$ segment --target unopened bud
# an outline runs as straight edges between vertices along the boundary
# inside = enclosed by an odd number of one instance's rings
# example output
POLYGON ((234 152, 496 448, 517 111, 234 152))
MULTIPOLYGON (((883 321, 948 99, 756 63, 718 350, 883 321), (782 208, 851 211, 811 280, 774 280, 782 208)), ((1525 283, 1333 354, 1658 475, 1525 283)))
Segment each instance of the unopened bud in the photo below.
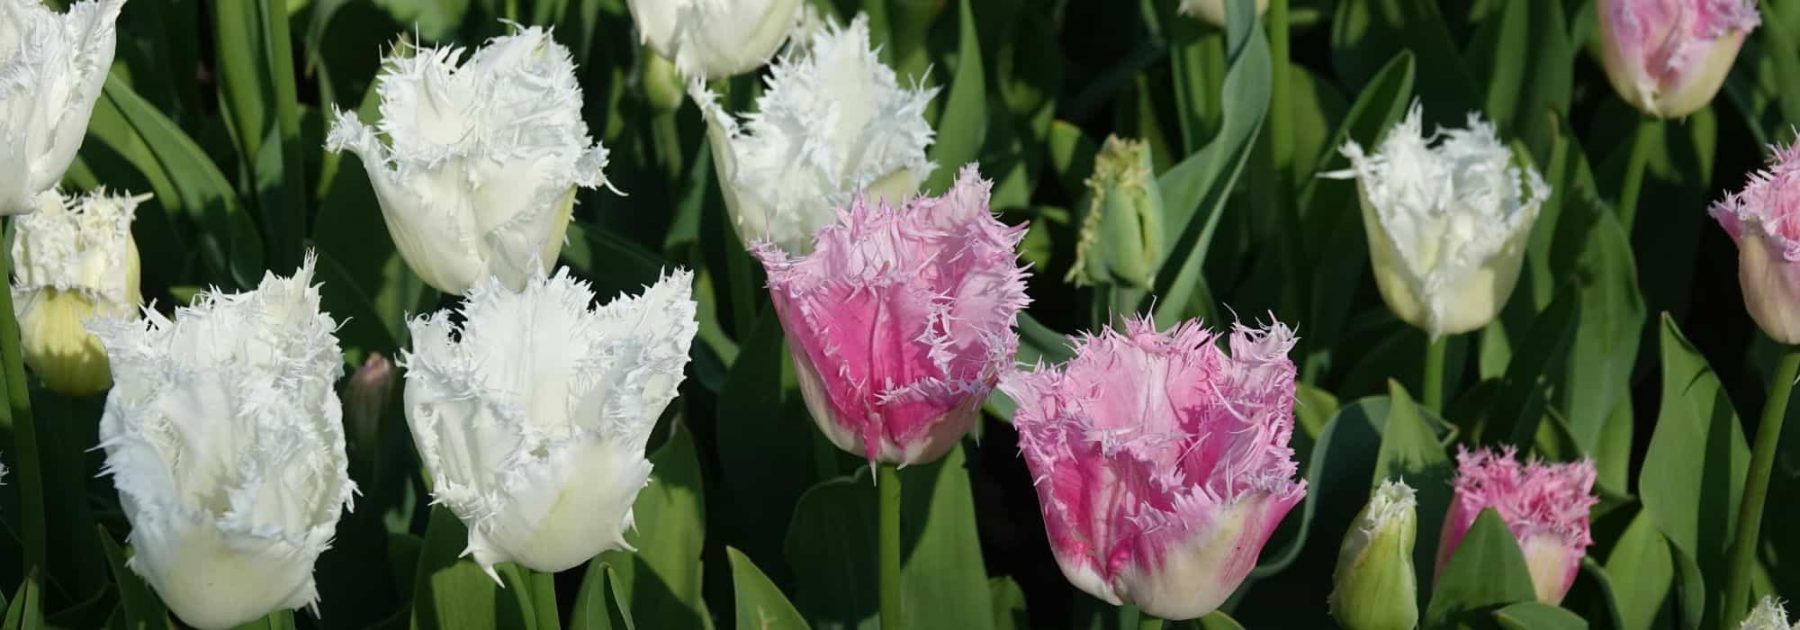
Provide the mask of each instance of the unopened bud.
POLYGON ((1416 580, 1412 558, 1416 533, 1416 492, 1402 481, 1383 481, 1344 538, 1333 578, 1334 586, 1329 601, 1332 616, 1348 630, 1406 630, 1417 626, 1416 580))

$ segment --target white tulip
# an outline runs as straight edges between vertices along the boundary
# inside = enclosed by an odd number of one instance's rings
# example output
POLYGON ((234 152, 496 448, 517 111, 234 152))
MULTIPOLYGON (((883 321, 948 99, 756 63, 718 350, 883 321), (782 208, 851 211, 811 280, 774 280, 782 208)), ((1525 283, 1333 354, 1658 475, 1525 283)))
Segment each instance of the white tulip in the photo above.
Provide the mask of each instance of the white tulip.
POLYGON ((125 0, 90 0, 72 5, 66 14, 57 14, 34 0, 0 0, 0 216, 27 213, 37 208, 36 196, 55 187, 62 179, 86 133, 91 110, 102 89, 115 52, 115 22, 125 0))
POLYGON ((751 71, 765 64, 792 32, 801 16, 802 0, 627 0, 642 42, 663 57, 672 60, 682 75, 702 80, 721 79, 751 71))
POLYGON ((738 120, 718 105, 716 95, 696 89, 694 95, 708 121, 712 152, 725 199, 744 243, 768 239, 796 256, 810 251, 813 233, 836 218, 838 209, 848 207, 854 195, 865 192, 895 205, 913 194, 935 167, 925 156, 935 134, 924 118, 924 109, 938 89, 902 89, 894 71, 881 63, 871 45, 867 17, 860 15, 847 27, 830 24, 796 46, 772 67, 767 89, 757 100, 757 112, 738 120))
POLYGON ((319 291, 312 285, 314 262, 310 256, 291 279, 266 275, 256 290, 237 294, 205 293, 170 319, 148 308, 142 318, 104 318, 89 324, 109 354, 115 385, 109 395, 99 429, 108 474, 118 489, 136 553, 128 563, 184 622, 200 628, 225 628, 257 619, 274 611, 316 604, 318 594, 312 573, 316 559, 329 545, 342 510, 349 507, 355 487, 348 477, 341 404, 332 387, 343 371, 343 358, 334 334, 338 323, 319 310, 319 291))
POLYGON ((564 242, 576 189, 606 186, 607 149, 591 141, 581 115, 582 97, 568 49, 554 42, 547 30, 529 27, 490 41, 462 64, 462 48, 420 49, 386 59, 377 83, 382 120, 372 129, 349 112, 338 112, 326 142, 329 151, 349 150, 362 158, 395 245, 410 267, 428 284, 447 293, 461 294, 477 281, 493 274, 510 288, 522 287, 533 266, 545 271, 554 263, 564 242))
POLYGON ((1421 107, 1415 103, 1402 121, 1388 130, 1373 156, 1352 140, 1341 148, 1353 167, 1326 176, 1356 178, 1361 195, 1364 223, 1377 284, 1388 306, 1398 317, 1435 337, 1478 329, 1493 319, 1515 288, 1529 231, 1551 189, 1535 169, 1515 163, 1513 152, 1496 138, 1494 128, 1471 112, 1466 129, 1442 129, 1430 136, 1423 135, 1421 107))
POLYGON ((459 327, 447 310, 409 322, 414 349, 401 358, 405 368, 405 410, 418 451, 431 477, 434 500, 452 510, 469 528, 468 553, 492 576, 494 564, 511 561, 537 571, 552 572, 572 568, 607 550, 627 547, 622 535, 632 524, 632 507, 652 468, 644 456, 647 439, 664 408, 675 398, 697 325, 689 271, 674 271, 637 297, 621 297, 604 306, 590 306, 594 296, 587 283, 570 278, 565 268, 550 278, 539 274, 516 293, 491 280, 476 285, 462 305, 459 327))
POLYGON ((1782 601, 1770 595, 1763 597, 1752 611, 1740 624, 1740 630, 1800 630, 1800 623, 1790 624, 1788 614, 1782 601))
POLYGON ((150 196, 110 196, 103 190, 78 198, 66 198, 54 191, 41 193, 39 210, 15 218, 16 232, 11 251, 15 266, 11 292, 22 335, 24 361, 50 390, 69 395, 91 395, 110 387, 111 379, 105 352, 98 339, 86 330, 85 321, 95 317, 131 317, 140 305, 138 253, 130 229, 136 207, 150 196))

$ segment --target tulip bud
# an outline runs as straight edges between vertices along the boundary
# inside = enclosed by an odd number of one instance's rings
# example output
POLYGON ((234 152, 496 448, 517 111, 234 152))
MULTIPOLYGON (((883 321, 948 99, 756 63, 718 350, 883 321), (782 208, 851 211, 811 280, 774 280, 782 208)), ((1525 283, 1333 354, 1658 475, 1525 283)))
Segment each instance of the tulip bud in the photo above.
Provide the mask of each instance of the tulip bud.
POLYGON ((1349 170, 1325 174, 1329 177, 1354 177, 1358 183, 1374 275, 1383 298, 1395 315, 1435 338, 1474 330, 1487 324, 1497 315, 1516 285, 1529 232, 1550 189, 1536 170, 1516 163, 1513 153, 1496 139, 1493 127, 1471 112, 1466 129, 1442 129, 1428 138, 1422 132, 1422 109, 1415 103, 1401 122, 1388 131, 1372 156, 1352 140, 1341 149, 1353 165, 1349 170))
POLYGON ((469 527, 468 554, 493 577, 495 564, 512 561, 536 571, 553 572, 572 568, 609 549, 628 548, 623 535, 632 525, 632 506, 652 470, 644 449, 659 416, 676 396, 697 324, 689 271, 670 273, 639 296, 619 298, 604 306, 592 307, 593 291, 562 269, 549 278, 539 273, 520 291, 508 290, 492 278, 476 285, 460 308, 461 318, 444 311, 409 321, 414 348, 401 356, 406 369, 405 409, 419 455, 431 477, 434 502, 445 505, 469 527))
POLYGON ((1707 105, 1720 89, 1748 33, 1761 23, 1754 0, 1599 0, 1599 27, 1602 43, 1604 69, 1614 89, 1625 101, 1647 115, 1658 118, 1682 118, 1707 105))
POLYGON ((628 0, 627 4, 639 32, 640 40, 663 57, 672 60, 683 75, 700 80, 722 79, 751 71, 764 65, 787 38, 799 19, 801 0, 734 0, 726 2, 711 0, 628 0))
POLYGON ((360 448, 377 443, 379 439, 380 422, 392 391, 396 374, 391 362, 379 353, 371 353, 360 368, 352 375, 346 395, 346 424, 352 431, 351 435, 360 448))
POLYGON ((86 329, 85 322, 94 317, 134 317, 140 303, 138 253, 130 231, 134 210, 149 197, 111 196, 101 190, 82 197, 66 199, 53 191, 40 194, 40 210, 15 218, 16 233, 11 250, 16 265, 12 287, 15 315, 19 321, 24 361, 51 391, 72 396, 88 396, 105 390, 113 384, 105 352, 99 340, 86 329))
POLYGON ((1238 326, 1229 334, 1229 356, 1216 345, 1220 337, 1192 320, 1160 334, 1149 320, 1130 320, 1124 333, 1109 329, 1075 341, 1075 357, 1061 367, 1006 373, 1000 388, 1018 404, 1014 419, 1022 453, 1034 477, 1048 537, 1060 568, 1074 586, 1112 604, 1133 604, 1147 613, 1169 620, 1194 619, 1216 610, 1247 576, 1265 542, 1287 512, 1306 495, 1306 482, 1294 480, 1297 467, 1289 441, 1294 424, 1295 366, 1286 356, 1295 343, 1291 330, 1278 323, 1259 330, 1238 326))
POLYGON ((202 628, 225 628, 251 621, 276 610, 313 605, 319 599, 312 573, 317 557, 330 545, 341 511, 349 507, 355 488, 348 476, 341 403, 332 388, 342 372, 342 357, 334 333, 338 323, 319 310, 319 291, 312 285, 314 262, 310 256, 291 279, 265 275, 256 291, 237 294, 202 293, 191 306, 178 308, 173 319, 148 310, 143 319, 103 318, 89 324, 110 357, 114 381, 99 427, 100 445, 106 451, 106 469, 118 489, 136 553, 127 563, 183 622, 202 628))
POLYGON ((1066 279, 1079 285, 1112 284, 1149 289, 1163 257, 1163 204, 1160 190, 1155 181, 1149 145, 1141 140, 1122 140, 1115 136, 1109 138, 1095 159, 1094 171, 1086 182, 1088 190, 1079 238, 1076 245, 1076 260, 1066 279))
POLYGON ((1553 605, 1559 604, 1571 586, 1588 547, 1592 544, 1589 525, 1589 511, 1598 501, 1592 491, 1596 473, 1592 460, 1561 464, 1544 464, 1535 461, 1522 465, 1516 460, 1513 448, 1460 452, 1452 502, 1444 522, 1437 555, 1436 571, 1440 574, 1481 511, 1490 507, 1497 512, 1519 544, 1531 576, 1538 601, 1553 605))
POLYGON ((944 196, 917 198, 898 208, 858 197, 836 222, 818 231, 813 254, 796 258, 767 240, 751 245, 764 266, 774 307, 784 328, 802 393, 814 420, 834 445, 875 462, 910 464, 931 462, 944 454, 971 429, 1000 372, 1010 366, 1017 347, 1016 315, 1029 301, 1015 249, 1024 236, 1024 227, 1007 227, 989 213, 990 184, 969 165, 944 196))
POLYGON ((1800 342, 1800 145, 1776 149, 1769 167, 1751 175, 1743 189, 1713 204, 1708 210, 1737 244, 1739 252, 1739 280, 1746 308, 1759 327, 1776 342, 1792 345, 1800 342))
MULTIPOLYGON (((1213 25, 1222 27, 1227 24, 1226 0, 1181 0, 1178 11, 1182 14, 1200 19, 1213 25)), ((1256 0, 1256 12, 1260 16, 1267 12, 1268 0, 1256 0)))
POLYGON ((58 186, 85 136, 92 109, 103 88, 115 51, 115 23, 125 0, 91 0, 74 3, 65 14, 57 14, 34 0, 0 0, 0 216, 29 213, 38 207, 37 196, 58 186))
POLYGON ((672 63, 667 59, 651 51, 645 51, 643 58, 642 78, 647 99, 653 110, 660 112, 672 112, 679 109, 686 97, 683 86, 683 82, 672 63))
POLYGON ((1741 623, 1740 630, 1800 630, 1800 623, 1790 624, 1788 615, 1782 603, 1773 596, 1765 596, 1748 616, 1741 623))
POLYGON ((716 95, 696 88, 693 96, 707 118, 713 156, 728 209, 744 243, 768 239, 792 255, 809 252, 814 232, 830 223, 858 192, 897 206, 914 193, 935 167, 925 156, 935 133, 924 119, 924 109, 937 89, 902 89, 893 70, 882 64, 871 45, 867 16, 858 16, 847 28, 832 23, 798 44, 772 67, 766 91, 757 99, 758 112, 740 122, 718 104, 716 95))
POLYGON ((1409 630, 1418 624, 1416 579, 1412 559, 1416 533, 1416 492, 1402 481, 1389 480, 1380 485, 1343 539, 1334 576, 1334 588, 1329 599, 1332 615, 1347 630, 1409 630))
POLYGON ((458 67, 464 51, 459 48, 411 48, 411 54, 386 58, 377 82, 383 120, 372 129, 349 112, 337 112, 326 146, 331 151, 350 150, 362 159, 396 248, 421 280, 442 291, 460 295, 478 280, 493 275, 514 290, 553 265, 564 242, 576 189, 606 186, 607 149, 591 141, 581 115, 581 97, 569 51, 552 40, 549 31, 526 26, 507 36, 494 38, 458 67))

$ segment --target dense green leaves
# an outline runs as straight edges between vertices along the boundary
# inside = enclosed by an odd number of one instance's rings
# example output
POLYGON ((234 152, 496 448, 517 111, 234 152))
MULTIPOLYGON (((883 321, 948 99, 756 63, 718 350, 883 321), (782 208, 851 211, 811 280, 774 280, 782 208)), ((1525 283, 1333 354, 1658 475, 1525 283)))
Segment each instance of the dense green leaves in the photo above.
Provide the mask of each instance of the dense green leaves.
POLYGON ((1504 618, 1506 609, 1511 605, 1534 600, 1535 596, 1529 571, 1518 544, 1498 514, 1488 508, 1478 516, 1452 554, 1435 582, 1423 625, 1428 628, 1461 627, 1491 613, 1504 618))

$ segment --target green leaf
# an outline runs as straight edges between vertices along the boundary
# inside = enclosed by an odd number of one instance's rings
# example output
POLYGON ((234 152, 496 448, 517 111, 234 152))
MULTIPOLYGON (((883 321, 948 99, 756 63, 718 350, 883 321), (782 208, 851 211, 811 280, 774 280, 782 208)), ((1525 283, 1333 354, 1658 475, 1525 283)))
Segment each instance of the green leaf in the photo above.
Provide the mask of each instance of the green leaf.
POLYGON ((990 591, 993 604, 992 608, 995 615, 993 629, 998 630, 1023 630, 1031 627, 1026 608, 1025 594, 1019 584, 1011 577, 996 577, 989 580, 990 591))
MULTIPOLYGON (((1418 508, 1417 536, 1413 551, 1413 561, 1415 569, 1435 566, 1437 546, 1444 515, 1452 499, 1451 486, 1455 470, 1436 434, 1420 415, 1420 411, 1404 387, 1396 381, 1389 380, 1388 416, 1382 431, 1382 440, 1370 487, 1371 491, 1385 481, 1399 479, 1415 489, 1418 508)), ((1430 572, 1421 571, 1418 592, 1422 598, 1428 591, 1430 572)))
POLYGON ((1080 128, 1071 123, 1060 119, 1052 122, 1049 132, 1048 150, 1051 168, 1066 195, 1071 199, 1077 199, 1086 191, 1085 180, 1092 172, 1095 159, 1100 145, 1084 134, 1080 128))
POLYGON ((1676 551, 1698 565, 1698 575, 1689 575, 1684 567, 1684 617, 1702 619, 1706 610, 1692 610, 1694 603, 1706 608, 1716 607, 1721 593, 1709 593, 1703 601, 1689 601, 1686 594, 1702 592, 1691 578, 1703 578, 1706 583, 1725 584, 1726 554, 1732 537, 1750 454, 1736 414, 1718 379, 1705 359, 1681 333, 1671 316, 1662 317, 1661 350, 1663 368, 1661 410, 1640 474, 1639 491, 1645 510, 1676 551))
POLYGON ((124 554, 112 537, 104 528, 96 528, 97 535, 106 556, 114 582, 119 592, 123 624, 125 628, 136 630, 163 629, 171 627, 167 612, 160 600, 150 588, 133 572, 127 568, 124 554))
POLYGON ((1420 65, 1419 96, 1426 106, 1427 122, 1459 122, 1464 114, 1480 105, 1478 88, 1466 66, 1438 3, 1431 0, 1346 0, 1337 3, 1330 36, 1333 62, 1353 89, 1361 87, 1379 64, 1402 50, 1408 50, 1428 62, 1420 65))
POLYGON ((4 620, 0 622, 0 630, 37 630, 44 627, 42 593, 38 583, 38 576, 34 573, 23 580, 9 601, 4 620))
POLYGON ((1501 627, 1511 630, 1584 630, 1589 624, 1579 616, 1562 608, 1534 601, 1527 601, 1509 605, 1494 612, 1494 617, 1501 627))
POLYGON ((1468 623, 1475 617, 1485 617, 1491 611, 1519 602, 1534 601, 1535 595, 1529 570, 1516 541, 1504 522, 1491 507, 1481 512, 1445 565, 1434 586, 1424 626, 1434 628, 1468 623))
POLYGON ((649 484, 639 492, 633 511, 636 527, 625 538, 638 551, 614 550, 601 555, 616 574, 614 583, 636 622, 652 627, 700 627, 709 616, 701 599, 702 573, 700 558, 705 542, 704 496, 698 458, 691 434, 678 423, 667 442, 650 457, 654 469, 649 484))
POLYGON ((1202 630, 1244 630, 1244 627, 1224 611, 1215 611, 1195 620, 1195 625, 1202 630))
POLYGON ((736 610, 735 615, 736 627, 741 629, 780 630, 804 629, 810 628, 786 597, 750 559, 736 549, 727 547, 727 553, 731 569, 736 610))
POLYGON ((617 586, 618 578, 607 563, 599 557, 589 561, 586 574, 576 598, 570 625, 571 630, 632 630, 635 626, 628 607, 622 603, 626 600, 619 594, 617 586))
POLYGON ((1549 112, 1567 113, 1573 85, 1572 76, 1575 48, 1569 38, 1562 0, 1522 0, 1502 3, 1497 12, 1488 16, 1474 35, 1471 66, 1475 74, 1486 77, 1485 110, 1490 120, 1496 121, 1502 135, 1521 138, 1535 149, 1545 148, 1551 133, 1549 112))
POLYGON ((961 166, 974 162, 981 155, 982 143, 987 135, 988 120, 986 79, 982 61, 983 54, 970 0, 958 0, 959 45, 955 71, 942 114, 936 122, 936 140, 928 155, 937 167, 921 189, 930 194, 938 194, 948 189, 961 166))
POLYGON ((522 630, 528 627, 526 612, 520 609, 517 598, 513 594, 501 591, 473 560, 462 556, 468 544, 468 533, 463 523, 445 506, 433 506, 425 536, 425 545, 420 554, 411 619, 412 628, 471 627, 486 627, 522 630))
POLYGON ((1650 629, 1665 607, 1674 579, 1674 566, 1668 541, 1657 528, 1648 512, 1640 512, 1618 537, 1605 564, 1605 571, 1610 577, 1623 621, 1623 630, 1650 629))

